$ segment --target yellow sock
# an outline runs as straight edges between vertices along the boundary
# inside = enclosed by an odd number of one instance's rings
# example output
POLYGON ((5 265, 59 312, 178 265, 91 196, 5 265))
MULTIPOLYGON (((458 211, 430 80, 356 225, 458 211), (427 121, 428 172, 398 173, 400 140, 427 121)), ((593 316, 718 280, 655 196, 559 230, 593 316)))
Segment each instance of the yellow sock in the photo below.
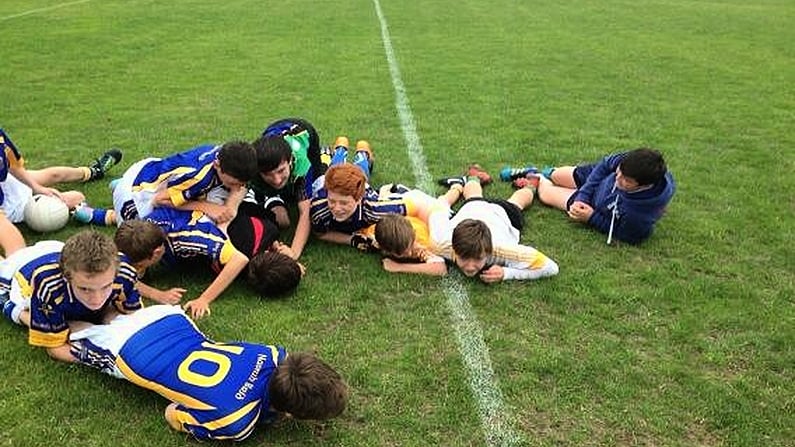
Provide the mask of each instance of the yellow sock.
POLYGON ((105 225, 108 226, 115 226, 117 224, 115 210, 108 210, 105 216, 105 225))
POLYGON ((91 176, 91 172, 90 168, 83 166, 79 167, 79 168, 82 172, 83 177, 81 181, 81 182, 85 182, 89 180, 91 176))

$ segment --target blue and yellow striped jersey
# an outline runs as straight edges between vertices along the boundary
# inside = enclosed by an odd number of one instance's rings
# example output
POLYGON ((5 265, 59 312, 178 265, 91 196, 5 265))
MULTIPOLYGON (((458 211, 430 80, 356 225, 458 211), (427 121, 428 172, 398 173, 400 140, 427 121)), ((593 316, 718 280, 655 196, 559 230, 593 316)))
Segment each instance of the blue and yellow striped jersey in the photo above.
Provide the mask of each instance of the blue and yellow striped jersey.
POLYGON ((119 254, 120 262, 119 271, 112 285, 111 293, 102 309, 93 311, 84 306, 77 298, 72 287, 64 276, 59 263, 60 249, 52 249, 20 267, 14 276, 20 287, 22 296, 30 299, 31 323, 29 333, 29 344, 48 348, 57 347, 67 343, 69 330, 67 322, 73 320, 99 322, 108 305, 113 305, 120 313, 129 313, 142 307, 141 298, 135 286, 137 279, 136 271, 123 254, 119 254))
POLYGON ((235 252, 235 248, 227 235, 212 221, 199 211, 187 211, 164 207, 158 207, 145 218, 163 229, 167 237, 167 245, 162 261, 165 265, 174 266, 185 260, 208 260, 210 264, 217 268, 226 264, 235 252))
POLYGON ((187 151, 152 161, 143 166, 133 182, 133 192, 145 190, 155 191, 165 181, 167 193, 175 206, 179 206, 189 201, 203 198, 206 193, 222 183, 213 166, 221 146, 207 145, 202 145, 187 151))
POLYGON ((353 215, 345 221, 335 221, 328 205, 328 191, 323 187, 314 192, 311 202, 310 215, 313 232, 323 233, 334 231, 351 234, 364 229, 378 222, 384 214, 393 213, 404 215, 412 214, 411 203, 403 198, 397 197, 386 199, 379 199, 378 193, 368 185, 365 190, 364 196, 354 211, 353 215))
POLYGON ((185 315, 175 314, 162 318, 138 331, 125 342, 116 358, 117 365, 126 378, 137 385, 154 391, 178 405, 176 410, 166 415, 171 426, 190 433, 198 439, 241 440, 251 434, 258 420, 275 416, 269 411, 268 383, 278 364, 288 355, 283 347, 262 345, 241 342, 215 343, 204 336, 185 315))

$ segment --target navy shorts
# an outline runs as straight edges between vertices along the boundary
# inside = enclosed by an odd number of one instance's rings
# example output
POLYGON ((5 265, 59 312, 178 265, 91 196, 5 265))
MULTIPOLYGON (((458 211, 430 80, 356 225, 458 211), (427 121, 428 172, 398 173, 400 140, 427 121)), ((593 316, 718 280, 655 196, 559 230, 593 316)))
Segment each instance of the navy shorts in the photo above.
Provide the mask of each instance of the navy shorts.
MULTIPOLYGON (((573 176, 577 190, 585 184, 587 179, 595 168, 597 164, 587 164, 583 165, 576 166, 573 172, 573 176)), ((576 193, 574 193, 568 198, 566 208, 569 209, 574 200, 576 193)))

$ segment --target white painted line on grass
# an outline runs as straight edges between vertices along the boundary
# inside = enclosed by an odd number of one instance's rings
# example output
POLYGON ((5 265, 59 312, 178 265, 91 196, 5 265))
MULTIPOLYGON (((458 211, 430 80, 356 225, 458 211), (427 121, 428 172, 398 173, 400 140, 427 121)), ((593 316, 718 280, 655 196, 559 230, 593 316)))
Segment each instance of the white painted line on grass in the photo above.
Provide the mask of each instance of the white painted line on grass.
POLYGON ((394 88, 396 106, 404 135, 408 148, 408 152, 417 180, 416 184, 421 190, 430 191, 433 186, 415 124, 399 69, 394 53, 385 18, 383 14, 378 0, 373 0, 378 17, 381 25, 382 39, 394 88))
POLYGON ((72 2, 57 4, 52 6, 29 10, 24 12, 11 15, 3 17, 0 17, 0 21, 3 21, 28 15, 52 10, 57 9, 64 7, 85 3, 92 0, 80 0, 72 2))
MULTIPOLYGON (((503 408, 503 398, 492 369, 488 348, 484 342, 481 327, 470 306, 468 296, 460 280, 460 275, 455 274, 443 280, 443 286, 452 325, 457 339, 459 352, 463 359, 469 379, 469 385, 475 397, 487 446, 509 446, 521 444, 522 439, 514 430, 510 419, 503 408)), ((417 186, 424 191, 432 191, 433 185, 426 163, 419 137, 391 42, 385 17, 382 11, 379 0, 373 0, 380 23, 383 43, 395 92, 395 102, 409 155, 417 180, 417 186)))

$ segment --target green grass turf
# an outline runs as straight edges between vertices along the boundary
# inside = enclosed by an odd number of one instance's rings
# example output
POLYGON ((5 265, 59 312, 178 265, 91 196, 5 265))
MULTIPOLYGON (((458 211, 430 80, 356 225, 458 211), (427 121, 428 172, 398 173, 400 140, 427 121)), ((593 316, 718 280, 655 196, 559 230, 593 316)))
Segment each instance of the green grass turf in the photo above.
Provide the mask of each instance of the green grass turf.
MULTIPOLYGON (((495 174, 505 164, 561 164, 594 160, 606 153, 648 144, 664 151, 679 190, 651 240, 640 247, 606 246, 603 236, 567 222, 562 214, 535 204, 527 213, 523 240, 551 256, 562 266, 560 275, 550 280, 487 286, 462 279, 472 309, 482 328, 506 416, 523 445, 785 446, 795 440, 795 363, 793 146, 795 6, 785 1, 561 1, 381 1, 427 164, 433 177, 456 173, 475 160, 495 174)), ((328 143, 338 134, 370 140, 378 158, 373 183, 415 181, 397 113, 378 20, 372 1, 89 1, 21 16, 16 14, 59 5, 52 1, 5 0, 0 15, 0 122, 24 153, 29 167, 82 164, 111 146, 123 147, 126 156, 115 175, 141 157, 166 155, 201 143, 254 138, 269 121, 289 115, 309 119, 328 143)), ((198 323, 211 337, 283 344, 292 350, 312 350, 339 369, 351 386, 350 407, 341 418, 325 423, 297 423, 258 431, 245 445, 484 445, 486 435, 451 326, 443 283, 437 279, 383 274, 376 259, 347 249, 313 241, 302 256, 309 272, 296 295, 282 301, 260 302, 237 284, 214 304, 212 316, 198 323)), ((0 445, 160 445, 196 444, 169 430, 161 416, 166 402, 155 394, 78 367, 57 364, 26 344, 22 329, 1 323, 0 445)), ((158 286, 186 286, 193 298, 208 284, 209 276, 159 276, 158 286)), ((105 183, 78 185, 95 205, 111 204, 105 183)), ((81 228, 73 224, 49 237, 26 232, 27 239, 64 238, 81 228)), ((497 183, 486 194, 507 197, 511 188, 497 183)))

